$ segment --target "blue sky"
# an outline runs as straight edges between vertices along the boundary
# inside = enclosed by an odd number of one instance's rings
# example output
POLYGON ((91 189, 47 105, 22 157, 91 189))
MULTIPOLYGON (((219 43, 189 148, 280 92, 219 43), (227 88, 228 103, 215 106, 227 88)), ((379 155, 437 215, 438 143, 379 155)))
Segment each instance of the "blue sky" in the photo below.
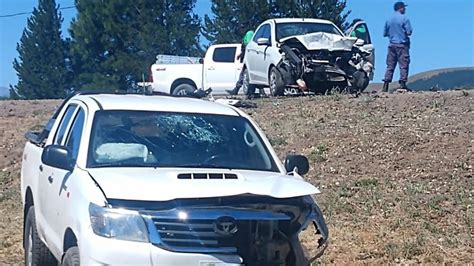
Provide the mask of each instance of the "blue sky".
MULTIPOLYGON (((410 19, 414 30, 411 53, 412 59, 410 73, 415 74, 423 71, 440 68, 462 66, 474 66, 474 0, 407 0, 407 15, 410 19)), ((348 7, 352 12, 350 18, 362 18, 368 22, 371 35, 376 48, 376 70, 375 81, 381 81, 385 68, 385 63, 387 39, 382 37, 382 33, 384 22, 393 12, 393 0, 348 0, 348 7)), ((16 74, 12 67, 12 60, 18 56, 16 50, 16 44, 19 40, 26 23, 27 15, 15 16, 17 17, 0 18, 0 88, 17 82, 16 74)), ((0 0, 0 16, 14 13, 31 11, 37 4, 37 0, 0 0)), ((196 13, 201 16, 210 13, 210 0, 197 0, 196 13)), ((64 18, 63 34, 67 34, 67 29, 71 20, 75 15, 75 9, 61 10, 64 18)), ((74 0, 55 0, 63 7, 74 5, 74 0)))

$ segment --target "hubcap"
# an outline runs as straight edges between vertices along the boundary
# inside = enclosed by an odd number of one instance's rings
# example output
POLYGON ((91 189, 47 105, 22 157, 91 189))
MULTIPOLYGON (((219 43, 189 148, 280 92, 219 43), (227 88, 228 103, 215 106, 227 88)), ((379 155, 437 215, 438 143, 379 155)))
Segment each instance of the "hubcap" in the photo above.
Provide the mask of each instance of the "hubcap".
POLYGON ((27 254, 27 265, 32 265, 32 256, 33 258, 32 249, 32 244, 33 246, 32 239, 32 230, 31 226, 28 233, 27 254))
POLYGON ((177 93, 177 95, 187 95, 187 91, 185 90, 179 90, 177 93))
POLYGON ((272 71, 270 75, 270 88, 273 95, 274 90, 275 92, 276 84, 276 77, 274 72, 272 71))

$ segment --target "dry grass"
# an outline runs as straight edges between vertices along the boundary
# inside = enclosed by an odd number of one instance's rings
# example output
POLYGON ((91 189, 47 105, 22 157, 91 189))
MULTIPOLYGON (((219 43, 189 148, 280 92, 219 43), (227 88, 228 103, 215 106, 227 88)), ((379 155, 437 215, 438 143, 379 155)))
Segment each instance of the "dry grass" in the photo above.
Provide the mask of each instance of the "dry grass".
MULTIPOLYGON (((325 255, 318 263, 354 264, 409 263, 472 263, 474 259, 473 240, 474 230, 473 195, 474 132, 473 95, 457 91, 453 92, 392 95, 366 95, 356 98, 341 94, 324 96, 284 99, 268 99, 258 100, 258 108, 248 110, 265 131, 282 159, 289 153, 302 153, 310 158, 312 169, 306 177, 308 181, 320 187, 323 193, 317 196, 330 228, 330 245, 325 255)), ((21 201, 19 190, 19 169, 25 131, 44 123, 57 105, 58 101, 1 101, 0 109, 0 264, 22 262, 21 234, 22 226, 21 201)))

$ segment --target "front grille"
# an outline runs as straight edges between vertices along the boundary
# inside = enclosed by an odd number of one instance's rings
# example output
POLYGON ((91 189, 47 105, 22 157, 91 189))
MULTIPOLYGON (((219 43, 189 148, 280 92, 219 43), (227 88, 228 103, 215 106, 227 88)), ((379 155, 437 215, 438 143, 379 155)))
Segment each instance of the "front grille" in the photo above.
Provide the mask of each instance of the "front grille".
POLYGON ((236 241, 244 236, 258 221, 288 221, 291 219, 287 214, 264 210, 215 206, 215 207, 175 208, 174 209, 155 211, 140 211, 147 225, 151 243, 164 249, 176 252, 233 254, 237 252, 236 241), (225 224, 230 225, 225 228, 225 224))
POLYGON ((218 248, 235 249, 231 244, 232 236, 218 235, 214 229, 214 220, 190 220, 168 219, 152 219, 162 243, 171 248, 207 248, 211 249, 218 248))

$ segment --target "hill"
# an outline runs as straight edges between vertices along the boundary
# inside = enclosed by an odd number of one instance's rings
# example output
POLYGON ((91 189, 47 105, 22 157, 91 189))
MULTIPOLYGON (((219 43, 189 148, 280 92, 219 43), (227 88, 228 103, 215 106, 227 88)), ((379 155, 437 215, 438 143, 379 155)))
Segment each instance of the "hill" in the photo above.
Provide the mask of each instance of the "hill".
MULTIPOLYGON (((304 178, 320 188, 322 193, 316 196, 324 214, 330 230, 330 244, 320 263, 345 265, 350 264, 468 264, 473 262, 472 235, 474 228, 473 188, 474 128, 473 91, 448 91, 399 94, 364 94, 357 98, 340 94, 312 97, 260 99, 256 101, 258 108, 246 110, 259 124, 269 138, 280 158, 284 158, 288 153, 299 153, 308 156, 312 169, 304 178)), ((25 132, 46 122, 59 103, 58 101, 1 101, 0 109, 0 265, 20 264, 23 259, 22 240, 22 221, 19 172, 25 132)))
MULTIPOLYGON (((433 70, 425 72, 419 73, 409 77, 408 82, 408 86, 413 89, 417 91, 423 91, 430 90, 435 87, 438 90, 446 90, 464 88, 470 88, 474 87, 474 67, 459 67, 457 68, 449 68, 433 70)), ((373 83, 365 90, 370 91, 378 91, 382 87, 382 83, 373 83)), ((391 89, 398 87, 398 82, 393 82, 389 85, 391 89)))
POLYGON ((9 88, 5 87, 0 87, 0 98, 9 97, 9 88))

